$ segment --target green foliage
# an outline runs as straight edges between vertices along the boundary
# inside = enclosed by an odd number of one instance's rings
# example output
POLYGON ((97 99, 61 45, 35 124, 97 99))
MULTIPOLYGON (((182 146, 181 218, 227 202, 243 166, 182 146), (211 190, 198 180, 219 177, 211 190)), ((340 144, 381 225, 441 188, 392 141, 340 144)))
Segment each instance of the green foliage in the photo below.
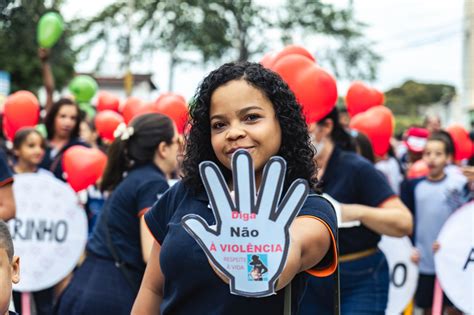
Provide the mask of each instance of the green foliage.
MULTIPOLYGON (((140 59, 144 55, 157 49, 161 49, 171 54, 172 64, 186 61, 186 53, 191 51, 198 52, 201 57, 200 62, 226 62, 234 60, 247 60, 267 50, 269 45, 268 37, 272 34, 282 34, 280 43, 287 44, 292 42, 293 36, 322 34, 335 39, 339 43, 339 47, 327 49, 327 58, 337 76, 352 79, 374 79, 376 66, 381 57, 374 53, 364 41, 361 31, 365 25, 354 20, 351 9, 340 10, 319 0, 289 0, 279 5, 264 6, 250 0, 135 0, 133 10, 128 7, 128 1, 122 0, 111 4, 94 17, 85 21, 78 20, 74 24, 78 26, 75 33, 88 34, 88 39, 81 48, 82 51, 88 51, 98 43, 105 43, 104 57, 109 46, 116 45, 124 56, 124 64, 129 64, 129 56, 133 59, 140 59), (133 30, 131 34, 127 24, 130 18, 133 24, 133 30), (132 41, 134 49, 129 46, 132 41), (115 33, 108 31, 113 28, 115 33)), ((99 59, 98 65, 104 60, 99 59)))
MULTIPOLYGON (((19 6, 14 7, 11 5, 2 12, 3 16, 0 20, 0 63, 0 69, 11 73, 12 92, 22 89, 35 92, 42 84, 42 78, 41 65, 38 56, 38 45, 36 42, 36 29, 38 21, 42 14, 48 11, 54 11, 58 12, 61 1, 54 1, 52 10, 46 10, 43 0, 23 0, 19 6)), ((71 33, 66 24, 66 28, 61 38, 52 49, 50 59, 54 76, 56 81, 56 88, 60 89, 67 84, 74 72, 74 65, 76 57, 69 44, 71 33)))
POLYGON ((455 86, 444 84, 431 84, 421 83, 410 80, 404 83, 399 87, 393 88, 385 92, 385 104, 396 114, 415 116, 418 114, 418 109, 422 106, 427 106, 436 103, 442 103, 446 105, 449 103, 455 94, 455 86))
POLYGON ((413 126, 422 126, 423 121, 423 117, 419 115, 418 116, 396 115, 395 116, 395 128, 394 135, 397 136, 401 134, 409 128, 413 126))

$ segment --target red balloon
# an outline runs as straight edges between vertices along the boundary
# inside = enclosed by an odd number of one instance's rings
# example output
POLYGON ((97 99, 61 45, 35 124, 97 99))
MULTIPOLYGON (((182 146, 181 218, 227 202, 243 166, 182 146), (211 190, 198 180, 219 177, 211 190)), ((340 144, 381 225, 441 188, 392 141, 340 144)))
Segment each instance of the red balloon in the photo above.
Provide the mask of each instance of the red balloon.
POLYGON ((370 87, 363 83, 364 82, 356 81, 351 84, 348 90, 346 97, 346 103, 347 109, 351 117, 355 116, 359 113, 363 112, 372 107, 380 105, 383 105, 384 99, 384 94, 378 90, 370 87))
POLYGON ((9 121, 4 126, 5 133, 10 140, 14 137, 15 133, 21 128, 26 127, 33 127, 38 124, 40 108, 39 103, 35 95, 28 91, 18 91, 9 96, 6 100, 4 110, 4 120, 9 121))
POLYGON ((185 127, 188 115, 188 108, 187 104, 182 96, 175 94, 169 94, 158 98, 156 102, 156 107, 159 113, 166 115, 172 119, 176 125, 177 129, 180 134, 183 134, 185 127))
POLYGON ((312 54, 302 46, 294 45, 288 45, 278 52, 268 53, 263 57, 260 63, 267 68, 274 70, 274 67, 278 61, 287 56, 292 55, 297 55, 302 56, 306 58, 315 63, 316 61, 312 54))
POLYGON ((111 110, 117 112, 119 111, 119 106, 120 102, 119 98, 114 95, 111 93, 104 91, 100 91, 98 94, 97 107, 97 111, 99 112, 105 110, 111 110))
POLYGON ((62 164, 64 172, 67 174, 67 181, 73 189, 77 192, 87 188, 91 185, 95 184, 102 175, 105 169, 107 162, 107 157, 103 152, 98 149, 84 147, 76 145, 69 148, 64 152, 62 164))
POLYGON ((272 51, 265 54, 260 61, 260 64, 266 68, 271 69, 271 66, 274 64, 276 55, 277 55, 277 52, 272 51))
POLYGON ((410 179, 418 178, 420 177, 427 176, 429 172, 429 168, 426 162, 422 159, 421 159, 412 164, 412 166, 408 169, 407 174, 407 178, 410 179))
POLYGON ((455 153, 454 158, 457 161, 470 158, 472 154, 473 149, 472 148, 473 145, 470 139, 469 134, 463 126, 458 124, 454 124, 445 129, 451 136, 453 140, 455 149, 455 153))
POLYGON ((170 92, 167 92, 160 94, 156 100, 155 103, 158 104, 162 99, 170 97, 174 97, 178 99, 182 102, 186 104, 187 102, 185 98, 181 95, 176 93, 170 92))
POLYGON ((357 130, 365 134, 371 142, 374 152, 378 156, 383 157, 388 152, 390 144, 390 139, 394 130, 394 118, 391 110, 383 106, 379 106, 368 109, 368 110, 353 117, 350 123, 350 128, 357 130))
POLYGON ((114 141, 114 132, 117 127, 120 123, 125 122, 122 116, 116 112, 111 110, 103 110, 98 113, 95 118, 95 123, 96 129, 98 133, 101 138, 110 141, 114 141))
POLYGON ((151 113, 157 113, 158 111, 154 103, 152 102, 144 102, 139 99, 135 97, 130 97, 126 102, 122 113, 125 123, 128 124, 134 118, 140 115, 151 113))
POLYGON ((289 55, 275 62, 273 70, 278 73, 289 86, 295 95, 297 100, 301 104, 308 123, 316 122, 320 120, 330 113, 335 106, 337 99, 337 87, 336 82, 332 75, 327 72, 309 59, 300 55, 289 55))

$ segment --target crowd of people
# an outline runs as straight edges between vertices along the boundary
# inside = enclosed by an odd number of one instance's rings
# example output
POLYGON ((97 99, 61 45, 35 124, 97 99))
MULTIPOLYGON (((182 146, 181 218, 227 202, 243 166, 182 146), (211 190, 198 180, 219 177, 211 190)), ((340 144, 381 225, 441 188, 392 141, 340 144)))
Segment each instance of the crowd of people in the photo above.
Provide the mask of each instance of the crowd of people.
MULTIPOLYGON (((429 315, 431 311, 435 274, 433 258, 440 245, 435 241, 442 225, 454 211, 471 199, 470 190, 473 171, 466 161, 454 161, 454 143, 449 133, 442 130, 439 117, 428 117, 423 126, 413 126, 397 139, 393 138, 389 152, 384 156, 375 156, 370 140, 362 133, 348 128, 335 105, 321 120, 308 124, 294 94, 280 76, 257 63, 227 63, 207 75, 198 88, 189 117, 189 127, 184 135, 179 133, 172 119, 162 114, 150 113, 137 116, 124 128, 118 129, 111 144, 98 143, 93 122, 86 117, 72 98, 63 98, 48 106, 45 122, 47 138, 33 128, 22 129, 14 135, 12 149, 5 148, 0 165, 0 218, 7 221, 15 217, 15 206, 12 191, 13 174, 44 172, 65 182, 62 159, 65 151, 75 145, 100 148, 107 152, 108 160, 104 174, 97 183, 88 189, 82 201, 89 218, 90 232, 84 259, 61 285, 33 293, 37 314, 281 314, 289 302, 290 314, 334 314, 339 310, 344 314, 384 314, 388 299, 389 271, 385 255, 376 247, 382 235, 398 237, 410 236, 415 249, 411 258, 419 265, 420 275, 414 303, 429 315), (181 225, 184 215, 198 214, 211 226, 217 222, 209 208, 210 201, 199 172, 199 164, 204 161, 213 161, 222 173, 228 186, 232 188, 232 155, 238 148, 250 152, 255 168, 256 188, 260 187, 265 164, 276 154, 286 160, 287 168, 283 191, 287 191, 294 180, 300 178, 308 181, 310 193, 289 230, 291 241, 287 261, 277 282, 275 295, 259 298, 249 298, 231 294, 227 279, 215 267, 198 244, 181 225), (427 164, 426 172, 415 177, 407 175, 418 159, 427 164), (290 298, 285 298, 285 287, 292 288, 290 298), (170 187, 171 179, 180 180, 170 187)), ((0 223, 0 314, 7 314, 12 282, 19 282, 19 264, 6 225, 0 223)), ((14 293, 16 311, 22 312, 19 294, 14 293)), ((450 313, 460 313, 445 296, 450 313)))

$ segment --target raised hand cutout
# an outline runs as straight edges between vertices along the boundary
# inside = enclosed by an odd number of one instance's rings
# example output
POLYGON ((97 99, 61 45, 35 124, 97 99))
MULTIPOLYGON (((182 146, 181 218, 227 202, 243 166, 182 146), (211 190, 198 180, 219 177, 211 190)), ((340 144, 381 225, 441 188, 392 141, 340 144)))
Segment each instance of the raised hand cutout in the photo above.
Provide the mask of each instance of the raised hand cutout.
POLYGON ((286 169, 286 161, 280 157, 272 157, 264 168, 261 186, 257 196, 256 192, 253 163, 249 153, 244 150, 237 150, 232 159, 233 185, 235 193, 235 198, 231 198, 231 194, 217 165, 209 161, 201 162, 200 167, 200 172, 216 221, 216 225, 210 227, 204 219, 197 215, 191 214, 184 216, 181 222, 186 231, 196 240, 214 266, 230 280, 230 293, 250 297, 262 297, 275 294, 275 284, 285 265, 290 244, 289 227, 304 203, 309 191, 307 182, 302 179, 295 180, 280 203, 286 169))

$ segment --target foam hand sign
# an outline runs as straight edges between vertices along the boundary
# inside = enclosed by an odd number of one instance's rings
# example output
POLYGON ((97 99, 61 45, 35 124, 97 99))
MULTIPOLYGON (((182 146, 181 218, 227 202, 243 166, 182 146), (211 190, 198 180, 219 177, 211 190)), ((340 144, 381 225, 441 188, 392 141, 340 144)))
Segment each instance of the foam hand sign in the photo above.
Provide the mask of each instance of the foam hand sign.
POLYGON ((280 203, 286 168, 286 162, 280 157, 272 157, 265 167, 263 174, 262 183, 258 195, 256 194, 253 163, 250 154, 243 150, 237 150, 232 159, 233 185, 235 192, 235 202, 231 197, 229 190, 219 169, 213 162, 205 161, 200 164, 200 172, 216 221, 216 226, 208 226, 205 220, 198 215, 190 214, 183 217, 182 224, 185 229, 198 243, 214 266, 230 280, 230 293, 250 297, 262 297, 275 294, 275 282, 279 277, 285 265, 290 244, 289 231, 290 225, 302 206, 308 194, 309 190, 307 182, 302 179, 295 180, 280 203))

